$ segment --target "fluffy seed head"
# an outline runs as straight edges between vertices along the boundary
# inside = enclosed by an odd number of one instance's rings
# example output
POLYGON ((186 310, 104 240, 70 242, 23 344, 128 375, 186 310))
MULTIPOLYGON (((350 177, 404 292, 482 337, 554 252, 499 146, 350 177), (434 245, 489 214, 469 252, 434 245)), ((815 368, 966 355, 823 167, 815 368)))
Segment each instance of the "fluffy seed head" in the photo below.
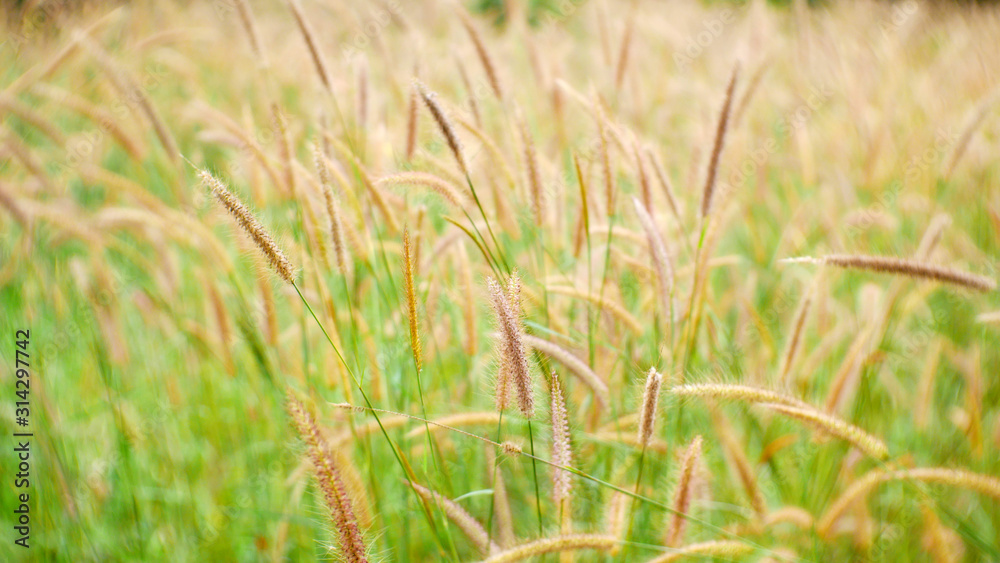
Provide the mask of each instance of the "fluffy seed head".
POLYGON ((781 404, 763 403, 762 406, 785 415, 802 421, 818 429, 849 442, 866 454, 877 459, 884 459, 888 457, 888 448, 883 441, 857 427, 846 422, 839 418, 813 408, 803 408, 781 404))
POLYGON ((826 264, 848 269, 855 269, 872 271, 882 273, 889 273, 937 281, 984 292, 989 292, 997 289, 997 283, 994 279, 959 270, 922 262, 892 257, 860 255, 851 255, 838 254, 824 256, 819 258, 807 257, 788 258, 781 261, 791 263, 803 263, 826 264))
POLYGON ((499 550, 498 546, 490 540, 489 535, 484 528, 476 519, 457 503, 435 491, 421 485, 408 481, 409 485, 425 500, 437 504, 448 518, 463 532, 482 554, 489 554, 499 550))
MULTIPOLYGON (((552 463, 561 466, 570 466, 572 462, 568 420, 568 416, 558 375, 553 370, 551 379, 550 400, 551 421, 553 434, 552 441, 552 463)), ((570 498, 571 486, 569 473, 561 469, 553 468, 553 491, 554 501, 557 506, 570 498)))
POLYGON ((464 174, 468 174, 468 169, 462 151, 461 144, 449 119, 444 111, 438 103, 436 99, 436 95, 428 90, 420 81, 414 79, 414 83, 418 90, 420 95, 442 133, 461 170, 464 174))
POLYGON ((354 512, 351 500, 341 475, 341 471, 321 434, 313 416, 306 409, 302 403, 290 395, 288 401, 288 410, 297 431, 307 446, 308 455, 312 461, 316 477, 330 513, 331 518, 337 533, 341 551, 345 561, 352 563, 368 563, 364 542, 354 512))
POLYGON ((735 87, 741 66, 737 63, 734 67, 727 88, 723 105, 718 122, 714 141, 708 165, 701 208, 701 218, 706 218, 711 210, 716 181, 718 165, 724 145, 735 87))
POLYGON ((506 441, 500 444, 501 451, 505 454, 511 456, 517 456, 523 453, 523 449, 520 445, 510 441, 506 441))
POLYGON ((403 239, 403 272, 407 303, 407 308, 410 339, 415 365, 418 372, 422 370, 422 361, 421 344, 419 336, 414 278, 414 269, 411 242, 408 230, 404 230, 403 239))
POLYGON ((685 452, 681 460, 677 487, 675 493, 673 507, 674 511, 668 531, 667 546, 675 547, 680 545, 687 519, 687 515, 690 505, 692 493, 692 480, 702 452, 702 436, 696 436, 685 452))
POLYGON ((648 445, 653 434, 655 426, 660 389, 662 384, 662 375, 652 366, 647 375, 640 414, 639 427, 639 444, 643 449, 648 445))
POLYGON ((499 365, 497 380, 497 401, 498 409, 506 405, 506 396, 512 383, 516 392, 519 410, 527 418, 532 418, 534 414, 534 400, 530 366, 523 337, 524 333, 520 307, 520 281, 516 271, 510 275, 506 291, 495 278, 488 279, 488 290, 499 334, 496 343, 497 357, 499 365))
POLYGON ((459 15, 462 23, 473 42, 477 55, 480 60, 492 89, 498 100, 503 100, 503 92, 501 88, 499 79, 494 64, 482 39, 471 19, 464 11, 459 11, 459 15))
POLYGON ((213 195, 230 214, 253 241, 278 276, 289 284, 294 284, 294 269, 291 263, 261 223, 238 198, 219 180, 206 171, 202 170, 199 175, 203 185, 209 189, 213 195))

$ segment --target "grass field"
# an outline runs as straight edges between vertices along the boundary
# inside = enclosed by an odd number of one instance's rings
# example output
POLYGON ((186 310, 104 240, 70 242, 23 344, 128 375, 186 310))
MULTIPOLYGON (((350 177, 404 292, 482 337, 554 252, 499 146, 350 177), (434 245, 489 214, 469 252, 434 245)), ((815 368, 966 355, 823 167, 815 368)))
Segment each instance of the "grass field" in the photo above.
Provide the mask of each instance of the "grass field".
POLYGON ((123 7, 41 1, 8 18, 0 55, 0 411, 4 561, 842 561, 1000 561, 1000 386, 1000 10, 924 2, 730 3, 583 0, 452 3, 213 0, 187 3, 138 1, 123 7))

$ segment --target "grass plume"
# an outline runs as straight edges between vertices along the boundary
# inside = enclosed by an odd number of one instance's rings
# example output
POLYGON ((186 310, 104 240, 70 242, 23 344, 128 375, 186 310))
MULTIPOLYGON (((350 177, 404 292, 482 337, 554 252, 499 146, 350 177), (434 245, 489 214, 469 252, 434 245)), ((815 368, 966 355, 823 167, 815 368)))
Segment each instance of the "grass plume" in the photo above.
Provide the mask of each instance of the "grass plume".
POLYGON ((783 262, 794 263, 807 263, 836 266, 841 268, 863 270, 900 275, 918 279, 926 279, 954 285, 983 292, 995 291, 998 283, 994 279, 959 270, 922 262, 893 257, 861 255, 833 254, 817 258, 807 257, 785 258, 783 262))

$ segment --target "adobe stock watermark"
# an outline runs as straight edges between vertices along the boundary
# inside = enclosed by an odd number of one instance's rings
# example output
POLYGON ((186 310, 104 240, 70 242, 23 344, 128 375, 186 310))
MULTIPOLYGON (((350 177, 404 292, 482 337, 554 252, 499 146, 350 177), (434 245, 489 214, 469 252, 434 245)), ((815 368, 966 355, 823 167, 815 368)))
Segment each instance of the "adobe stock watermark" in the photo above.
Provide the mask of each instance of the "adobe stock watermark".
POLYGON ((694 61, 701 56, 712 43, 721 36, 727 26, 735 22, 737 18, 737 12, 730 8, 726 8, 717 15, 703 21, 702 28, 696 34, 689 36, 681 51, 675 51, 673 57, 675 65, 679 70, 687 70, 694 61))

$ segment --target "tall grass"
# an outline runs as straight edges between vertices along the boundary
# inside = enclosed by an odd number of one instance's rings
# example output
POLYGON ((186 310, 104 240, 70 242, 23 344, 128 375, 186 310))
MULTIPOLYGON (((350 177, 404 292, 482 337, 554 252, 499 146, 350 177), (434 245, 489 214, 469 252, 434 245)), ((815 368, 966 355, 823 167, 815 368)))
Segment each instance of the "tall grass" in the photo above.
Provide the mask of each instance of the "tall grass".
MULTIPOLYGON (((51 20, 8 21, 11 40, 0 47, 0 297, 3 334, 32 330, 32 548, 0 544, 0 560, 353 561, 1000 560, 1000 409, 998 405, 1000 208, 996 91, 1000 91, 997 8, 856 2, 809 6, 630 3, 510 3, 500 22, 471 7, 429 3, 238 2, 133 4, 126 8, 47 12, 51 20)), ((3 510, 13 511, 14 484, 4 480, 3 510)), ((4 429, 16 431, 12 409, 3 409, 4 429)), ((13 388, 14 370, 0 370, 0 382, 13 388)))

